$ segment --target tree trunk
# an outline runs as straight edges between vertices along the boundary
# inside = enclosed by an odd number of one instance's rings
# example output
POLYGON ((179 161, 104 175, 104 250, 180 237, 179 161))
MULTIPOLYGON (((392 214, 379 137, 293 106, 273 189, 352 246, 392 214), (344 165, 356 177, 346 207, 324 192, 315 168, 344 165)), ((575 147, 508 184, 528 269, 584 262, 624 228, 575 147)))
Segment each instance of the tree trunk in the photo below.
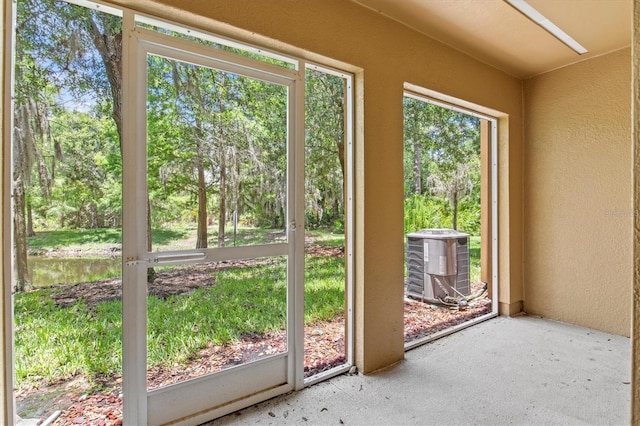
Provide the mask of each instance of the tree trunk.
POLYGON ((220 160, 220 170, 219 195, 220 199, 219 210, 218 237, 218 247, 224 247, 225 243, 225 233, 226 211, 226 164, 225 157, 224 153, 221 153, 220 160))
MULTIPOLYGON (((117 131, 119 137, 121 157, 122 153, 123 127, 122 118, 122 28, 108 21, 115 19, 120 19, 107 14, 102 14, 96 15, 98 19, 102 19, 103 28, 108 30, 102 33, 93 15, 89 11, 88 24, 88 30, 94 44, 99 53, 104 64, 109 83, 112 100, 112 117, 116 125, 117 131), (121 28, 117 31, 111 30, 115 28, 121 28)), ((148 192, 147 194, 147 248, 150 253, 152 250, 150 202, 148 192)), ((148 282, 151 283, 155 278, 155 272, 153 268, 148 268, 148 282)))
POLYGON ((343 136, 337 141, 337 145, 338 155, 340 165, 343 179, 343 182, 346 182, 345 173, 345 144, 346 132, 343 132, 343 136))
POLYGON ((96 17, 102 20, 102 27, 109 30, 102 33, 94 17, 93 12, 88 11, 89 15, 87 28, 93 42, 100 55, 106 71, 113 103, 112 104, 112 117, 116 125, 118 134, 120 138, 120 149, 122 155, 122 71, 122 28, 118 32, 111 29, 119 27, 108 21, 115 19, 121 19, 107 14, 100 14, 96 17))
POLYGON ((452 201, 453 215, 452 226, 454 230, 457 230, 458 209, 458 195, 457 191, 454 191, 453 194, 452 201))
MULTIPOLYGON (((147 228, 147 251, 150 252, 152 251, 152 240, 151 219, 151 210, 150 201, 148 195, 147 196, 147 228)), ((156 277, 156 273, 154 268, 150 267, 147 270, 147 283, 153 283, 156 277)))
POLYGON ((28 237, 32 237, 36 236, 33 225, 33 218, 32 207, 30 202, 26 202, 27 213, 26 232, 28 237))
POLYGON ((414 153, 413 158, 414 185, 414 194, 418 195, 422 195, 422 169, 421 152, 419 144, 417 141, 414 141, 413 148, 414 153))
POLYGON ((24 182, 21 176, 14 177, 14 213, 13 217, 14 223, 15 264, 15 271, 16 275, 14 283, 14 292, 22 292, 29 289, 31 285, 28 268, 27 257, 27 247, 25 209, 25 193, 24 182))
POLYGON ((205 176, 204 171, 204 167, 202 159, 202 155, 201 142, 198 143, 196 164, 198 177, 198 194, 197 192, 198 203, 197 234, 196 248, 207 248, 208 246, 207 200, 205 176))

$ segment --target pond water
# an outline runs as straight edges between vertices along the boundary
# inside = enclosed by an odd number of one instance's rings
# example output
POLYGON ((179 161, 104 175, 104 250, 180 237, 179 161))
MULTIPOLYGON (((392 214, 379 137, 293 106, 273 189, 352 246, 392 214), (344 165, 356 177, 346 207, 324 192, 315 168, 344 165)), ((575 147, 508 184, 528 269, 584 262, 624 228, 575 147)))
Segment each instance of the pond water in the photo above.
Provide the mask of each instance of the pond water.
POLYGON ((53 258, 33 256, 28 258, 28 263, 29 271, 32 281, 33 287, 46 287, 58 284, 72 284, 97 280, 106 278, 117 277, 121 275, 121 258, 96 258, 92 259, 80 258, 53 258))

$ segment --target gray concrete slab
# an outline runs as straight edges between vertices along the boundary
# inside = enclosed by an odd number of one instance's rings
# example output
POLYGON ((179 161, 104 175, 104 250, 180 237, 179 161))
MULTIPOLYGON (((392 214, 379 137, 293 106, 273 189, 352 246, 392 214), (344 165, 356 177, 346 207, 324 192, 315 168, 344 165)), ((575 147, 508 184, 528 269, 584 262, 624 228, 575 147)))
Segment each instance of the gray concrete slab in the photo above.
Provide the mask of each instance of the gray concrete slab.
POLYGON ((477 325, 407 352, 405 360, 384 370, 368 375, 342 375, 297 392, 281 396, 216 420, 208 425, 248 424, 369 425, 622 425, 630 423, 630 339, 623 337, 535 317, 520 316, 512 318, 500 317, 477 325))

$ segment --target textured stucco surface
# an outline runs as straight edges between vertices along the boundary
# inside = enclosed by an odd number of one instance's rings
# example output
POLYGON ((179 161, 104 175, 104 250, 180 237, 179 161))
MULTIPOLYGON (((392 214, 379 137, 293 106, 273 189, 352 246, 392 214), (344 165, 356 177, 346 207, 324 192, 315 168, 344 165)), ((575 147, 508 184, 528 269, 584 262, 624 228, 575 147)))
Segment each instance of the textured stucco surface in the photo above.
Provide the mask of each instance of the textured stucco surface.
POLYGON ((525 236, 525 312, 622 335, 629 336, 630 326, 632 267, 632 182, 630 113, 631 50, 625 49, 608 55, 571 66, 525 81, 525 236))
POLYGON ((362 91, 358 96, 363 102, 356 106, 359 118, 356 140, 356 303, 356 362, 361 370, 367 372, 386 366, 403 358, 403 256, 404 247, 403 224, 403 144, 402 99, 404 82, 410 83, 501 112, 500 135, 501 176, 500 189, 500 304, 510 310, 522 300, 522 155, 521 82, 514 78, 373 12, 343 0, 304 1, 290 0, 161 0, 156 2, 146 1, 117 1, 123 4, 241 40, 246 40, 305 58, 333 64, 357 73, 362 91))

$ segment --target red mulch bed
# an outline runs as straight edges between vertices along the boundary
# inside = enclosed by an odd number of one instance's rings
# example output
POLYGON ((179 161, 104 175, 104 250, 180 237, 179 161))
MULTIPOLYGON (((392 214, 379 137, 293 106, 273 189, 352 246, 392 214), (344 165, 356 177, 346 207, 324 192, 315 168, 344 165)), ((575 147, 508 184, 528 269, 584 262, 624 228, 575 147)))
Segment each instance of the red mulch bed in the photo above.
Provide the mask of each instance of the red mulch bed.
MULTIPOLYGON (((101 390, 90 387, 82 377, 77 377, 69 381, 46 385, 39 388, 16 391, 17 407, 40 406, 43 419, 56 409, 62 411, 52 425, 89 425, 102 426, 122 424, 122 409, 121 376, 101 381, 101 390)), ((286 332, 276 331, 262 335, 245 335, 241 340, 223 345, 212 345, 203 349, 185 365, 161 366, 152 367, 147 373, 148 389, 153 389, 201 376, 286 351, 286 332)), ((484 296, 469 303, 468 309, 460 310, 426 304, 416 300, 406 299, 404 303, 405 342, 416 340, 490 312, 492 303, 484 296)), ((345 363, 345 326, 343 316, 328 322, 319 322, 305 327, 304 366, 305 377, 309 377, 341 365, 345 363)), ((68 306, 83 298, 89 307, 121 296, 120 280, 102 280, 91 286, 83 285, 61 287, 54 297, 59 306, 68 306)), ((150 292, 160 297, 187 293, 199 286, 215 284, 211 275, 200 266, 189 266, 189 274, 200 274, 202 279, 184 282, 184 271, 159 272, 155 286, 150 287, 150 292)), ((340 248, 313 246, 306 251, 312 255, 327 256, 339 256, 343 254, 340 248)), ((229 262, 218 267, 234 267, 252 264, 245 262, 229 262)), ((476 284, 471 286, 476 292, 482 284, 476 284)))

